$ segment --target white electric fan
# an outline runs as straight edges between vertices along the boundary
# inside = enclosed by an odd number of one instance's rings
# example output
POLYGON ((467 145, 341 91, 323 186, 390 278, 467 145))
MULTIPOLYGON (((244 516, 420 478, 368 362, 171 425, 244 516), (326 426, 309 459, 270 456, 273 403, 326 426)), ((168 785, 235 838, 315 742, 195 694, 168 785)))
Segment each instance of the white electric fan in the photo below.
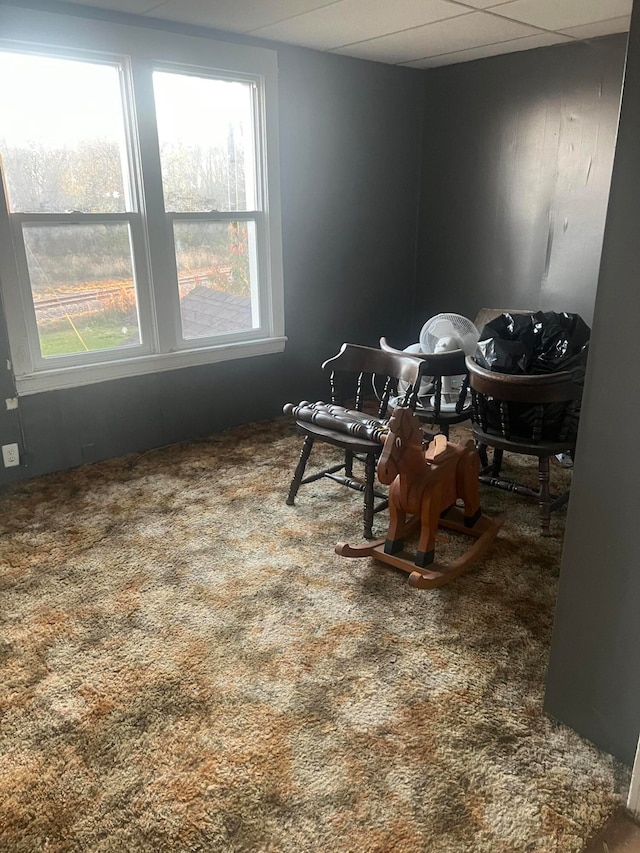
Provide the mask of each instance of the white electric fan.
MULTIPOLYGON (((417 396, 417 408, 419 409, 426 405, 430 395, 433 391, 433 381, 432 377, 424 376, 421 381, 417 396)), ((398 396, 392 397, 389 402, 390 406, 393 407, 401 404, 409 388, 409 383, 404 380, 398 380, 398 396)), ((420 342, 416 342, 404 348, 403 352, 420 355, 423 351, 420 342)))
MULTIPOLYGON (((420 331, 420 347, 424 353, 435 354, 461 350, 467 355, 474 355, 480 333, 472 321, 461 315, 452 313, 441 313, 429 318, 420 331)), ((440 409, 444 411, 455 411, 459 389, 464 376, 443 376, 440 409)), ((435 404, 432 397, 431 405, 435 404)))

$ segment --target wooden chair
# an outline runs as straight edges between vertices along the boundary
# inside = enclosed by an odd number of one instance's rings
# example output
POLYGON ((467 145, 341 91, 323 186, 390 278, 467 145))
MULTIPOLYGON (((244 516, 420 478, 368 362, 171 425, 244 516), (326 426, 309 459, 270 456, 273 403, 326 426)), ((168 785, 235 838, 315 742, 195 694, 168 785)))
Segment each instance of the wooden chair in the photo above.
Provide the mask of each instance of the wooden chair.
MULTIPOLYGON (((469 378, 465 360, 465 354, 461 349, 449 352, 434 354, 415 353, 411 357, 421 359, 424 363, 424 370, 426 377, 432 379, 432 389, 425 395, 420 393, 414 412, 422 423, 437 426, 442 434, 449 439, 450 426, 469 420, 471 416, 471 399, 468 393, 469 378), (459 388, 456 392, 455 404, 443 409, 443 377, 463 377, 459 388)), ((393 348, 383 336, 380 340, 380 348, 386 352, 403 354, 403 351, 393 348)))
POLYGON ((304 438, 301 454, 292 479, 286 503, 293 506, 299 487, 325 477, 364 494, 364 536, 371 540, 374 514, 388 506, 387 496, 375 489, 375 472, 377 460, 382 451, 388 424, 387 416, 390 397, 398 394, 398 383, 403 383, 405 389, 401 396, 401 404, 414 409, 417 401, 417 392, 425 371, 424 362, 407 354, 388 353, 377 349, 345 343, 337 355, 324 362, 322 368, 330 374, 330 403, 310 403, 304 401, 296 407, 289 403, 284 406, 284 412, 295 417, 297 430, 304 438), (339 448, 343 454, 343 461, 305 477, 305 470, 315 441, 321 441, 339 448), (364 463, 364 477, 358 478, 353 475, 354 462, 364 463), (382 503, 374 505, 377 497, 382 503))
POLYGON ((483 465, 480 475, 480 482, 538 500, 543 535, 550 536, 550 513, 568 501, 569 491, 558 497, 551 497, 549 487, 549 459, 557 454, 574 452, 580 401, 583 389, 575 383, 568 371, 539 375, 508 375, 486 370, 469 357, 465 360, 469 371, 473 418, 473 432, 483 465), (505 451, 537 457, 539 486, 538 490, 500 477, 503 453, 505 451), (494 447, 493 461, 489 464, 486 447, 494 447))

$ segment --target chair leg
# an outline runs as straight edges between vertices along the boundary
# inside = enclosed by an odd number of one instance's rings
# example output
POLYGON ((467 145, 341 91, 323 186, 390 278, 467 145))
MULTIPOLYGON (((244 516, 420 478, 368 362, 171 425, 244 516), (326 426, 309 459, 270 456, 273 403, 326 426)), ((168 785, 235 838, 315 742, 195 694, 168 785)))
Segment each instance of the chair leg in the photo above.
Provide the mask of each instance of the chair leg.
POLYGON ((290 506, 294 505, 295 498, 303 478, 306 466, 308 460, 314 443, 314 438, 308 434, 305 438, 298 463, 295 470, 293 478, 291 482, 286 504, 290 506))
POLYGON ((376 458, 374 454, 367 454, 365 462, 365 478, 364 501, 364 538, 369 539, 373 539, 373 533, 372 529, 374 514, 374 489, 376 462, 376 458))
POLYGON ((353 451, 349 450, 345 450, 345 476, 349 477, 353 477, 353 451))
POLYGON ((487 450, 487 445, 476 442, 476 448, 481 462, 481 466, 483 469, 488 467, 489 464, 487 450))
POLYGON ((492 474, 494 477, 498 477, 500 474, 503 458, 503 450, 501 449, 495 448, 493 453, 492 474))
POLYGON ((539 501, 542 529, 542 536, 550 536, 550 503, 549 480, 549 457, 539 457, 539 471, 540 497, 539 501))
POLYGON ((444 424, 440 424, 440 430, 443 435, 447 438, 448 441, 449 437, 449 432, 450 428, 448 423, 442 423, 444 424))

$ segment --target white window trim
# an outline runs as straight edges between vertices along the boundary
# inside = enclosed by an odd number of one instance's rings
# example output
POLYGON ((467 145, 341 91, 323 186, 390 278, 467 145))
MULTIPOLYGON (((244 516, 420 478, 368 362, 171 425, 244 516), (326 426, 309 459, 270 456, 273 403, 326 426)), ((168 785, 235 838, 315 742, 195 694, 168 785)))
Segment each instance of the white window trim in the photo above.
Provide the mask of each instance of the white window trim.
MULTIPOLYGON (((166 67, 201 69, 206 73, 249 75, 259 81, 262 110, 257 117, 258 143, 261 149, 264 175, 259 192, 262 202, 260 211, 233 212, 233 219, 262 219, 268 236, 260 250, 261 310, 263 326, 245 335, 219 336, 189 345, 177 340, 175 322, 180 322, 174 311, 173 324, 165 320, 158 333, 169 344, 168 351, 127 355, 122 351, 105 351, 105 360, 98 363, 46 367, 36 365, 29 349, 26 319, 30 307, 24 306, 9 227, 0 227, 0 276, 17 390, 21 395, 168 370, 283 351, 285 344, 281 214, 278 147, 277 56, 275 51, 133 26, 95 21, 73 16, 0 5, 0 46, 7 49, 64 51, 67 55, 132 56, 133 75, 140 64, 166 67)), ((158 199, 147 199, 145 221, 152 247, 167 227, 167 222, 184 218, 179 214, 166 215, 158 199)), ((155 299, 162 302, 173 298, 174 281, 154 281, 155 299)), ((8 215, 6 209, 0 209, 0 216, 6 226, 8 215)), ((138 114, 138 120, 142 125, 145 116, 138 114)), ((128 214, 123 214, 118 221, 126 221, 128 214)), ((189 213, 186 218, 200 218, 189 213)))
POLYGON ((116 379, 162 372, 188 367, 222 362, 239 358, 259 356, 284 351, 286 337, 272 337, 246 342, 234 342, 174 353, 135 357, 101 364, 45 371, 21 378, 19 386, 19 395, 24 396, 44 391, 76 387, 116 379))
MULTIPOLYGON (((15 231, 21 231, 23 225, 36 225, 40 222, 52 225, 58 224, 63 226, 98 224, 116 224, 128 226, 134 256, 137 260, 136 267, 137 301, 142 309, 141 326, 145 343, 132 346, 125 351, 133 357, 140 355, 151 355, 153 351, 154 328, 151 322, 152 304, 146 264, 140 258, 145 254, 139 214, 126 212, 114 214, 12 214, 13 235, 16 242, 15 257, 17 268, 17 280, 21 294, 27 340, 34 349, 38 344, 38 335, 34 305, 31 295, 26 259, 22 251, 22 235, 19 243, 15 231)), ((77 369, 89 364, 102 364, 123 359, 124 350, 108 350, 74 354, 64 357, 64 367, 77 369)), ((38 352, 31 352, 30 356, 33 373, 39 373, 62 365, 42 357, 38 352)))

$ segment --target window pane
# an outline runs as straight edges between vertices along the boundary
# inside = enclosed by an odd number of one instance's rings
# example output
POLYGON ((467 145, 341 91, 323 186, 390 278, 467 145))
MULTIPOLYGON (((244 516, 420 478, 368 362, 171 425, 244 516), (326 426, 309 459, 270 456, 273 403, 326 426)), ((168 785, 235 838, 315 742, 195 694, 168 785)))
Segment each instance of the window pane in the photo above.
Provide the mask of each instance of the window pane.
POLYGON ((256 210, 252 98, 253 84, 156 71, 153 78, 166 210, 174 212, 256 210))
POLYGON ((46 358, 86 352, 128 347, 140 344, 141 340, 129 229, 126 223, 50 226, 24 225, 23 232, 28 266, 42 356, 46 358))
POLYGON ((15 212, 63 212, 69 210, 88 212, 121 212, 131 207, 128 201, 129 185, 119 67, 112 65, 23 54, 0 52, 0 115, 2 119, 0 147, 8 190, 10 209, 15 212))
POLYGON ((255 249, 255 223, 237 222, 174 222, 174 229, 183 336, 186 340, 243 331, 255 328, 256 304, 252 303, 255 249))

